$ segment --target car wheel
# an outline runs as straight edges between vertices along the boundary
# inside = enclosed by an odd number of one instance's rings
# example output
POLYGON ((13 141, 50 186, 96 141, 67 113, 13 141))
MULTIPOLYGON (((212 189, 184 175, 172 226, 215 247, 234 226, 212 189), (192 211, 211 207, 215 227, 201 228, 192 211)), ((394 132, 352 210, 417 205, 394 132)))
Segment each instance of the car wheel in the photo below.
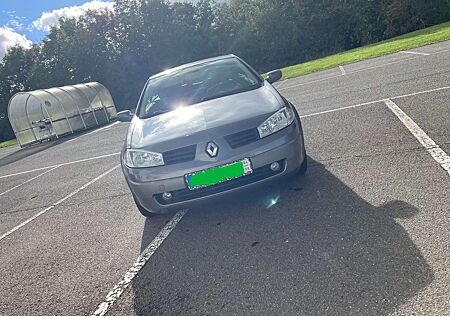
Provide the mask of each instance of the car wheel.
POLYGON ((308 165, 308 161, 305 147, 304 146, 304 137, 303 130, 301 122, 300 117, 295 107, 291 104, 292 107, 298 123, 302 135, 302 139, 304 156, 303 162, 297 172, 298 175, 301 176, 305 175, 308 165))
POLYGON ((150 212, 141 205, 139 203, 133 195, 133 198, 136 205, 139 211, 143 216, 148 217, 153 217, 158 214, 150 212))

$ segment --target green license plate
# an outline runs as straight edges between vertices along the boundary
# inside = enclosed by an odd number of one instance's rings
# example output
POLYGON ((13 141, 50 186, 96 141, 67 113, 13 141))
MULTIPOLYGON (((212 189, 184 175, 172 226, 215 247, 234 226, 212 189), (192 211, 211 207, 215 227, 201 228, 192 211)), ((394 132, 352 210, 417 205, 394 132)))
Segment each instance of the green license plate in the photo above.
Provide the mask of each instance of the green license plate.
POLYGON ((225 165, 216 167, 193 173, 185 175, 186 182, 190 190, 197 189, 213 185, 237 178, 253 173, 250 160, 246 157, 245 159, 225 165))

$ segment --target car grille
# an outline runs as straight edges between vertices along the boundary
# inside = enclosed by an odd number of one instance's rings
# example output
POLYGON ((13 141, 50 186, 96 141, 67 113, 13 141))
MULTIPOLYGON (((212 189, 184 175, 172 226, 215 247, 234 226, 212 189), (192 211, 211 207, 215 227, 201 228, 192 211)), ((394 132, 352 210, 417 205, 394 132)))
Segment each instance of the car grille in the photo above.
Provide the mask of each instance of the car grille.
POLYGON ((285 162, 284 160, 279 161, 281 168, 277 171, 273 171, 270 169, 270 165, 268 165, 255 169, 252 174, 210 186, 194 190, 189 190, 188 188, 172 192, 172 199, 169 201, 164 200, 161 193, 153 196, 159 204, 164 205, 168 205, 172 204, 191 200, 215 194, 226 191, 269 178, 270 177, 280 173, 284 170, 285 162))
POLYGON ((232 134, 224 137, 226 141, 227 141, 231 148, 237 148, 242 146, 247 145, 256 141, 260 139, 259 134, 257 128, 247 130, 232 134))
POLYGON ((169 151, 163 153, 164 164, 166 165, 170 165, 185 162, 191 161, 195 159, 196 149, 196 145, 193 145, 185 147, 169 151))

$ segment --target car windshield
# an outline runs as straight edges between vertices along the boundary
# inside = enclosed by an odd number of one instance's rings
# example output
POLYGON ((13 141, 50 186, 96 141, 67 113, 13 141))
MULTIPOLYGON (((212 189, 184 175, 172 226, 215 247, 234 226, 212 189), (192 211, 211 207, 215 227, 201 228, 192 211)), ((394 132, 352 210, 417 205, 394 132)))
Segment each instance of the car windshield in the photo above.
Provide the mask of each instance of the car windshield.
POLYGON ((147 118, 172 111, 182 106, 190 105, 209 100, 258 88, 262 85, 262 80, 244 64, 236 58, 228 58, 205 63, 182 69, 151 79, 148 83, 138 110, 138 116, 141 118, 147 118))

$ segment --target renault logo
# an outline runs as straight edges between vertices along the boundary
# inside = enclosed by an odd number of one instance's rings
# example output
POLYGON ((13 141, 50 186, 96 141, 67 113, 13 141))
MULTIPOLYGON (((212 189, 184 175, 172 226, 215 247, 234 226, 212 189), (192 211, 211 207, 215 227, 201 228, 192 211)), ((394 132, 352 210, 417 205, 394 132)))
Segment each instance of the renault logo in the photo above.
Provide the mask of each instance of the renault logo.
POLYGON ((213 142, 209 142, 206 146, 206 153, 212 158, 216 157, 218 153, 219 149, 218 145, 217 145, 213 142))

